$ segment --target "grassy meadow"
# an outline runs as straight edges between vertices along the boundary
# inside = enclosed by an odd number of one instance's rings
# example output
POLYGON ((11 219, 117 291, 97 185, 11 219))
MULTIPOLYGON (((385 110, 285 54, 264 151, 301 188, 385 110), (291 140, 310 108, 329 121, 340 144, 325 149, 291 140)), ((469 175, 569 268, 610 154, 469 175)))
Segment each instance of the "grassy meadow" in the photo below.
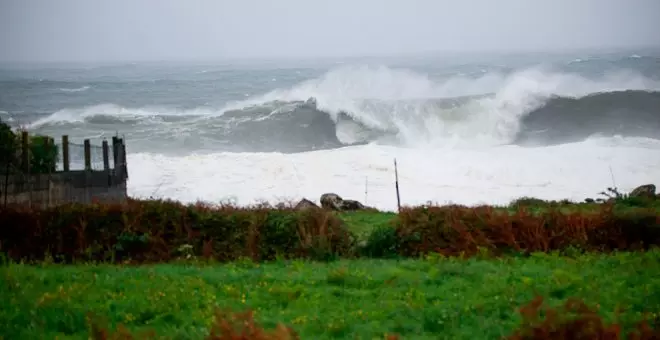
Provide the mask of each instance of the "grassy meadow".
POLYGON ((0 320, 6 339, 88 339, 87 312, 106 317, 109 325, 123 324, 133 332, 152 328, 159 335, 174 339, 201 339, 207 335, 215 307, 236 311, 255 310, 255 318, 264 328, 273 328, 280 322, 293 327, 303 339, 383 339, 386 334, 397 334, 403 339, 493 339, 512 334, 522 321, 516 309, 538 295, 545 296, 549 305, 557 306, 570 297, 577 297, 594 306, 598 305, 604 319, 613 322, 617 308, 624 311, 619 320, 628 329, 647 312, 660 314, 660 250, 644 253, 595 254, 565 257, 549 254, 538 254, 527 258, 469 259, 430 257, 413 260, 342 260, 329 263, 318 263, 294 260, 263 264, 249 262, 205 265, 167 264, 148 266, 120 267, 107 265, 41 266, 10 265, 1 269, 0 320))
MULTIPOLYGON (((569 247, 560 251, 517 253, 496 256, 487 251, 463 257, 448 257, 434 253, 378 259, 359 256, 318 261, 278 257, 273 261, 255 261, 244 258, 222 263, 196 255, 168 263, 136 264, 79 262, 74 264, 58 264, 47 261, 25 264, 8 261, 0 267, 0 339, 110 339, 105 335, 95 335, 90 325, 95 324, 114 330, 120 325, 135 333, 152 331, 152 338, 183 339, 283 339, 287 337, 208 337, 217 309, 236 312, 251 310, 260 327, 274 330, 279 323, 289 326, 303 339, 434 339, 497 339, 509 336, 519 329, 523 320, 520 308, 541 295, 548 306, 558 307, 571 298, 581 299, 607 322, 620 324, 624 334, 633 329, 639 320, 648 319, 656 330, 660 325, 660 248, 641 251, 588 252, 569 247)), ((366 211, 338 214, 345 226, 362 243, 372 240, 372 231, 396 227, 400 216, 392 213, 366 211)), ((522 209, 538 214, 556 208, 567 213, 598 213, 598 204, 551 203, 525 199, 495 210, 514 215, 522 209)), ((616 205, 614 209, 633 212, 640 208, 634 201, 616 205)), ((660 214, 660 201, 645 204, 643 208, 660 214)), ((549 336, 526 337, 532 339, 563 338, 556 333, 549 336)))

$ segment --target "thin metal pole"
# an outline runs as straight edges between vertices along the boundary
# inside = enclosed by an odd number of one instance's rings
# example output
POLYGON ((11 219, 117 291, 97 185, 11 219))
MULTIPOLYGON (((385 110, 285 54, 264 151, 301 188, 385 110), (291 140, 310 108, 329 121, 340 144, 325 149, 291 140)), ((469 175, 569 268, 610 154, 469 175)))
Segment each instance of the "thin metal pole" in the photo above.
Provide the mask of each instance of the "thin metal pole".
POLYGON ((400 199, 399 186, 398 179, 398 175, 397 162, 395 157, 394 161, 395 175, 395 184, 397 200, 397 204, 398 212, 400 212, 401 208, 400 199))
POLYGON ((365 176, 365 193, 364 204, 367 205, 368 191, 368 178, 369 177, 365 176))

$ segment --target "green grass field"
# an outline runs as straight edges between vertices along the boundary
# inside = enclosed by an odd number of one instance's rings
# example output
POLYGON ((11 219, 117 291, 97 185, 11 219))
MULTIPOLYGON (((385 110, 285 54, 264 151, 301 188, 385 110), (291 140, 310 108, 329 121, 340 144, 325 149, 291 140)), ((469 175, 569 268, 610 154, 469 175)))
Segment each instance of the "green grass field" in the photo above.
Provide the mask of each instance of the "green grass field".
MULTIPOLYGON (((590 306, 599 306, 599 313, 609 321, 615 321, 615 310, 623 310, 618 320, 626 327, 631 327, 648 311, 654 319, 660 317, 660 249, 644 253, 580 254, 576 251, 574 255, 541 254, 494 259, 483 256, 469 259, 430 257, 422 259, 390 260, 343 260, 327 263, 299 261, 281 261, 258 265, 248 261, 225 264, 189 263, 132 266, 92 265, 33 265, 11 264, 0 267, 0 339, 87 339, 89 335, 88 312, 106 318, 113 329, 119 322, 133 331, 152 329, 169 339, 201 339, 206 336, 216 307, 235 311, 254 310, 256 320, 266 328, 273 328, 280 322, 292 327, 305 339, 383 339, 386 334, 398 334, 404 339, 494 339, 511 334, 521 323, 517 308, 539 295, 545 297, 551 306, 558 306, 570 297, 582 298, 590 306)), ((357 212, 340 214, 346 225, 363 241, 375 227, 391 225, 397 217, 395 213, 357 212)), ((562 205, 562 211, 591 211, 596 204, 562 205)), ((549 204, 528 200, 521 203, 536 212, 547 208, 549 204)), ((632 209, 635 205, 617 205, 617 209, 632 209)), ((499 209, 514 212, 517 204, 499 209)))
POLYGON ((316 263, 297 261, 265 264, 239 263, 196 266, 181 264, 129 267, 102 265, 59 266, 55 265, 29 266, 14 264, 1 268, 0 299, 0 325, 6 339, 87 339, 86 313, 91 312, 107 317, 111 324, 123 323, 131 330, 150 328, 173 339, 202 339, 206 334, 215 306, 235 310, 254 309, 256 320, 269 329, 279 322, 291 325, 305 339, 382 339, 385 333, 398 333, 405 339, 494 339, 511 333, 521 321, 515 309, 540 294, 548 298, 551 304, 557 305, 569 297, 581 297, 590 305, 599 304, 605 319, 612 320, 616 308, 626 308, 621 321, 628 326, 640 319, 643 311, 660 313, 660 250, 646 253, 622 253, 614 255, 581 255, 571 258, 548 255, 540 255, 527 258, 475 259, 470 260, 431 258, 412 260, 362 260, 316 263))

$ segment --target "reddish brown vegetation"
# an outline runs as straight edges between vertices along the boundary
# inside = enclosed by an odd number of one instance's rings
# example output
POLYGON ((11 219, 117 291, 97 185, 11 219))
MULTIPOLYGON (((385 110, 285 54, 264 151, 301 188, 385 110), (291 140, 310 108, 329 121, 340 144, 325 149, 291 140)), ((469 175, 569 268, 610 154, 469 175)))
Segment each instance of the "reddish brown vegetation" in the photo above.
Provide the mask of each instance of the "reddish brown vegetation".
MULTIPOLYGON (((568 299, 561 310, 549 308, 543 308, 543 298, 538 296, 527 305, 520 308, 520 313, 523 318, 522 328, 507 338, 511 340, 533 340, 568 339, 581 340, 602 339, 615 340, 622 339, 622 327, 617 324, 606 324, 596 311, 585 305, 582 301, 575 299, 568 299), (542 320, 541 314, 546 315, 542 320)), ((652 329, 646 321, 642 320, 635 329, 627 334, 626 339, 635 340, 643 340, 660 339, 660 331, 652 329)))
POLYGON ((291 328, 280 323, 273 331, 269 332, 260 327, 253 318, 253 312, 249 311, 241 313, 228 313, 217 310, 214 321, 211 327, 210 334, 207 340, 247 340, 251 339, 258 340, 289 340, 300 339, 296 332, 291 328))
POLYGON ((9 208, 0 210, 0 250, 13 260, 41 261, 49 254, 56 262, 71 262, 76 260, 118 262, 158 262, 171 260, 186 255, 181 253, 180 246, 191 245, 190 253, 225 262, 247 256, 257 261, 274 259, 276 255, 287 257, 319 257, 325 254, 349 254, 354 239, 336 216, 322 210, 296 211, 290 208, 276 208, 264 206, 241 208, 226 206, 185 205, 166 201, 131 201, 126 204, 118 205, 95 204, 89 205, 71 205, 43 210, 33 210, 25 208, 9 208))
MULTIPOLYGON (((324 259, 335 256, 349 257, 358 253, 354 237, 334 213, 318 209, 299 211, 290 208, 262 206, 243 208, 228 206, 185 205, 168 201, 132 201, 122 205, 72 205, 43 210, 32 210, 20 207, 0 209, 0 251, 13 260, 41 261, 49 256, 56 262, 89 261, 144 263, 166 261, 191 255, 225 261, 248 257, 256 261, 271 260, 277 257, 324 259), (187 253, 181 251, 181 246, 188 246, 187 253)), ((660 216, 655 210, 640 208, 616 211, 612 205, 601 205, 596 211, 564 213, 553 207, 534 213, 521 206, 515 215, 488 207, 469 208, 456 206, 404 208, 397 217, 396 235, 372 238, 367 245, 372 250, 386 250, 396 255, 409 256, 437 252, 450 256, 460 255, 471 256, 485 249, 492 254, 561 250, 571 246, 590 251, 637 250, 660 244, 660 216)))
POLYGON ((553 207, 540 213, 533 213, 521 206, 514 215, 488 207, 468 208, 455 206, 403 208, 399 215, 400 223, 396 233, 401 241, 399 248, 402 255, 413 256, 426 253, 437 252, 450 256, 461 254, 472 256, 484 248, 496 255, 509 251, 518 252, 543 252, 565 249, 571 246, 586 250, 600 251, 645 249, 653 245, 660 245, 660 214, 651 209, 639 209, 616 212, 612 205, 602 205, 597 211, 565 213, 553 207))

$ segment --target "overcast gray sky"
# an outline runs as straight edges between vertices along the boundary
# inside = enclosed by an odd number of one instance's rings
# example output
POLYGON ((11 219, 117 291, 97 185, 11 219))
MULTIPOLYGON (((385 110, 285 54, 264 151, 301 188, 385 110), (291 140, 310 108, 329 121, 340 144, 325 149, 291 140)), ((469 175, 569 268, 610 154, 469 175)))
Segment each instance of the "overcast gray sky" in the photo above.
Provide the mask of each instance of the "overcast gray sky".
POLYGON ((332 0, 0 0, 0 61, 57 61, 170 60, 257 57, 297 57, 378 55, 432 51, 525 50, 542 50, 608 46, 660 45, 660 0, 332 0))

